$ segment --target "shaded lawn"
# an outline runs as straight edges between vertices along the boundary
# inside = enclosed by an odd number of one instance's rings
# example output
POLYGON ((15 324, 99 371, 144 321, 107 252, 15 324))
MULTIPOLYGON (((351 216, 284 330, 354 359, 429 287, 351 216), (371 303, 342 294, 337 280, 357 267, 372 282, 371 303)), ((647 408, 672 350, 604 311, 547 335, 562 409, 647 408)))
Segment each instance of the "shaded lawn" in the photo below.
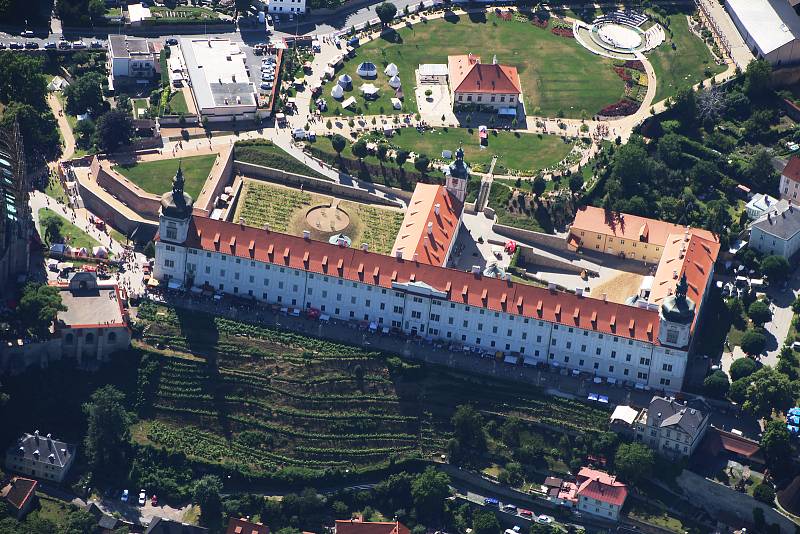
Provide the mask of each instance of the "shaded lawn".
MULTIPOLYGON (((612 68, 612 61, 592 54, 573 39, 555 36, 547 29, 541 29, 529 23, 513 21, 503 21, 492 14, 458 15, 451 14, 445 18, 404 28, 368 43, 357 49, 356 54, 336 76, 346 72, 354 79, 353 92, 364 114, 378 114, 382 106, 385 113, 393 113, 389 99, 394 93, 388 86, 388 77, 383 74, 383 68, 391 62, 397 64, 405 95, 403 113, 413 112, 417 109, 413 94, 414 72, 421 63, 447 63, 448 55, 479 53, 483 62, 491 62, 495 53, 500 63, 516 66, 519 73, 527 113, 554 116, 561 110, 565 117, 580 117, 582 109, 591 115, 622 98, 624 85, 612 68), (381 90, 379 100, 365 107, 359 89, 364 82, 375 83, 381 90), (365 80, 356 74, 357 66, 364 61, 373 62, 379 69, 377 80, 365 80)), ((335 115, 338 103, 330 97, 331 82, 322 89, 329 104, 327 115, 335 115)), ((354 113, 343 110, 344 116, 354 113)))
POLYGON ((300 161, 288 154, 282 149, 276 145, 264 143, 262 144, 244 144, 238 143, 235 148, 235 159, 239 161, 270 167, 301 175, 313 177, 326 180, 330 180, 330 178, 309 167, 300 161))
POLYGON ((49 236, 44 235, 45 233, 44 229, 48 220, 53 219, 57 220, 59 225, 59 233, 64 238, 64 242, 68 244, 73 248, 79 248, 83 247, 89 250, 94 247, 100 245, 100 243, 84 231, 56 213, 46 208, 41 208, 38 213, 41 229, 41 238, 48 246, 52 245, 49 236))
POLYGON ((139 162, 129 165, 115 165, 115 170, 119 172, 144 190, 159 195, 170 190, 173 178, 180 163, 185 180, 185 191, 196 200, 216 160, 216 154, 189 157, 155 161, 139 162))
POLYGON ((188 113, 188 107, 183 92, 179 90, 171 94, 169 101, 169 108, 173 114, 188 113))
POLYGON ((421 133, 414 129, 399 129, 394 137, 389 140, 390 144, 418 153, 424 153, 433 159, 440 158, 443 150, 455 151, 459 145, 463 145, 466 161, 476 170, 488 172, 493 155, 498 155, 495 174, 502 170, 512 170, 530 174, 559 162, 571 151, 572 143, 565 143, 559 136, 531 134, 521 134, 503 131, 489 133, 487 148, 481 148, 478 142, 477 130, 451 128, 446 130, 442 129, 421 133))
POLYGON ((657 80, 656 102, 675 95, 679 89, 689 87, 708 77, 724 72, 725 67, 716 65, 711 52, 703 41, 690 32, 685 12, 670 14, 670 28, 673 33, 672 39, 667 34, 667 40, 647 56, 651 63, 655 72, 657 80), (671 49, 674 42, 676 49, 671 49))

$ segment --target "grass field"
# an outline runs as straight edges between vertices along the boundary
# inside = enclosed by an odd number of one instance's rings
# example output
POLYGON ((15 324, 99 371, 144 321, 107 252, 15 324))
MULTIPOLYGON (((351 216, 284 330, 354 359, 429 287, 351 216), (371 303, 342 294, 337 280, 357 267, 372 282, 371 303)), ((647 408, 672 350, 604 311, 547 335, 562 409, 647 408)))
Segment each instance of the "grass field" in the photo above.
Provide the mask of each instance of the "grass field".
POLYGON ((307 166, 303 163, 288 154, 280 148, 267 141, 257 140, 259 141, 252 141, 238 142, 235 146, 235 159, 240 161, 274 168, 297 174, 328 180, 331 180, 326 176, 307 166))
POLYGON ((169 107, 172 114, 178 114, 183 113, 185 114, 189 112, 183 91, 179 90, 172 93, 170 97, 169 103, 169 107))
POLYGON ((66 205, 68 201, 68 198, 63 186, 58 178, 54 177, 49 177, 47 187, 46 185, 45 193, 52 198, 66 205))
POLYGON ((173 178, 180 163, 185 181, 185 191, 196 200, 213 166, 217 156, 216 154, 189 157, 154 161, 138 162, 131 165, 116 165, 114 169, 146 191, 158 195, 170 190, 173 178))
MULTIPOLYGON (((470 52, 480 54, 483 62, 491 62, 495 53, 499 63, 516 66, 519 73, 527 113, 554 116, 561 112, 566 117, 580 117, 583 110, 590 116, 602 108, 619 100, 623 96, 624 84, 613 70, 611 60, 593 55, 573 39, 555 36, 549 29, 541 29, 529 23, 502 20, 492 14, 454 15, 426 23, 420 23, 359 47, 354 58, 347 63, 339 74, 346 73, 353 77, 353 93, 363 114, 389 113, 393 113, 390 99, 395 93, 388 85, 388 77, 382 73, 384 67, 393 61, 398 67, 405 95, 402 113, 415 112, 417 108, 413 95, 414 73, 421 63, 447 63, 447 55, 462 55, 470 52), (372 61, 379 69, 377 80, 369 80, 380 88, 380 98, 366 107, 358 89, 365 81, 355 72, 362 61, 372 61)), ((322 89, 329 104, 327 115, 335 115, 339 104, 330 98, 330 82, 322 89)), ((352 111, 343 111, 343 115, 353 115, 352 111)))
POLYGON ((605 428, 608 412, 578 401, 546 396, 535 388, 429 368, 344 345, 195 312, 177 310, 148 303, 140 307, 138 316, 144 323, 143 347, 164 346, 160 352, 145 347, 138 382, 148 386, 137 393, 145 414, 131 432, 135 441, 182 452, 192 459, 215 464, 224 463, 255 474, 268 474, 285 467, 324 469, 369 469, 408 457, 434 457, 446 451, 446 444, 452 433, 450 419, 456 406, 469 402, 502 418, 513 414, 527 424, 545 423, 554 427, 591 431, 605 428))
POLYGON ((693 34, 689 29, 686 13, 675 13, 670 16, 670 28, 673 33, 671 40, 668 34, 666 41, 647 56, 651 63, 655 72, 657 80, 656 102, 675 95, 679 89, 689 87, 709 77, 723 72, 726 67, 716 65, 713 56, 705 43, 693 34), (674 43, 675 50, 671 49, 674 43))
POLYGON ((52 244, 49 236, 44 235, 44 229, 48 220, 53 219, 59 222, 59 234, 64 238, 63 242, 70 245, 73 248, 79 248, 83 247, 89 250, 94 247, 101 244, 81 229, 74 225, 69 221, 47 208, 41 208, 38 213, 40 224, 42 230, 41 234, 42 239, 48 246, 52 244))
POLYGON ((532 134, 522 134, 500 131, 490 133, 487 148, 481 148, 478 143, 477 130, 459 129, 440 129, 423 133, 412 129, 400 129, 394 137, 389 140, 390 145, 418 153, 424 153, 433 159, 440 158, 443 150, 455 151, 459 145, 463 145, 466 161, 475 168, 487 173, 493 156, 497 154, 498 158, 495 168, 495 174, 505 174, 512 171, 528 175, 534 174, 541 169, 554 165, 563 159, 572 150, 572 144, 557 136, 532 134))
POLYGON ((370 250, 385 254, 390 253, 403 218, 402 211, 345 201, 339 202, 339 208, 345 211, 350 219, 349 225, 343 230, 334 232, 310 226, 306 221, 306 214, 309 208, 322 205, 329 206, 334 199, 328 196, 305 192, 277 185, 246 179, 234 217, 237 222, 241 216, 245 219, 245 224, 260 228, 267 224, 274 230, 302 236, 303 230, 309 230, 313 239, 327 241, 330 236, 341 232, 352 239, 353 247, 365 242, 369 244, 370 250))

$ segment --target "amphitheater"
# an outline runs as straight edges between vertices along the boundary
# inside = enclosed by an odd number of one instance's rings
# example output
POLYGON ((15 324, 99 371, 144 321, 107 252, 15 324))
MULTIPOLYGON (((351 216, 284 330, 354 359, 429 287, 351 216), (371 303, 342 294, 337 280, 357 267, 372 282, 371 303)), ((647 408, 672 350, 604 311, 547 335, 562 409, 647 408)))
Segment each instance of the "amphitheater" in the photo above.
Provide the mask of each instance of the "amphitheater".
POLYGON ((632 11, 615 11, 597 18, 590 24, 576 20, 573 24, 573 33, 580 44, 593 53, 606 57, 622 60, 628 60, 639 59, 642 54, 655 48, 664 42, 666 37, 663 27, 656 23, 646 29, 642 29, 649 21, 649 17, 644 14, 632 11))

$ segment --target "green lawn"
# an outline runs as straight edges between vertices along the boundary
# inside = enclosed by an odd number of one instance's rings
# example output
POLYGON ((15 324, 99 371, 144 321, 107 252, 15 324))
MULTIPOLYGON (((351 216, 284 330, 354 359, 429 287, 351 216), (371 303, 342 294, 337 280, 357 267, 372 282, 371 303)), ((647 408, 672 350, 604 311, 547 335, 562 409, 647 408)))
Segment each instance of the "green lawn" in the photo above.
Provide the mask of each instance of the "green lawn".
POLYGON ((217 156, 214 154, 189 157, 136 163, 129 165, 116 165, 114 169, 129 179, 144 190, 154 194, 160 195, 170 189, 172 180, 180 163, 185 180, 185 191, 196 200, 213 166, 217 156))
POLYGON ((239 161, 265 166, 297 174, 328 180, 328 177, 312 169, 288 154, 279 147, 274 145, 268 141, 258 140, 256 141, 250 141, 238 142, 235 147, 235 159, 239 161))
POLYGON ((523 174, 534 174, 539 170, 554 165, 563 159, 571 151, 572 143, 565 143, 559 136, 531 134, 523 134, 501 131, 489 133, 487 148, 480 148, 477 130, 451 128, 446 130, 442 129, 421 133, 413 129, 399 129, 394 137, 389 140, 389 144, 417 153, 424 153, 433 159, 440 158, 443 150, 455 151, 462 144, 465 154, 465 160, 476 170, 488 172, 493 155, 499 156, 494 173, 500 174, 512 171, 517 171, 523 174))
MULTIPOLYGON (((447 63, 448 55, 479 53, 483 62, 491 62, 495 53, 500 63, 516 66, 519 72, 527 113, 554 116, 560 111, 567 117, 580 117, 583 109, 590 115, 619 100, 623 96, 624 84, 613 70, 611 60, 593 55, 573 39, 555 36, 549 29, 541 29, 529 23, 514 21, 503 21, 492 14, 454 15, 426 23, 420 23, 364 45, 356 50, 356 54, 337 75, 347 73, 353 77, 353 92, 364 114, 378 114, 382 106, 385 113, 393 113, 389 100, 394 93, 388 86, 388 77, 381 72, 388 63, 393 62, 398 66, 405 94, 403 112, 414 112, 417 108, 413 95, 414 73, 420 63, 447 63), (377 80, 369 80, 381 89, 379 99, 365 107, 358 88, 366 81, 356 74, 357 66, 364 61, 374 62, 380 71, 377 80)), ((335 115, 340 106, 330 98, 331 83, 324 86, 324 93, 329 102, 328 115, 335 115)))
POLYGON ((179 90, 171 94, 169 101, 169 107, 172 114, 178 114, 182 113, 186 114, 189 112, 185 97, 182 91, 179 90))
POLYGON ((68 201, 66 193, 63 186, 60 181, 57 177, 50 177, 46 188, 45 193, 52 198, 66 205, 68 201))
MULTIPOLYGON (((59 225, 59 233, 64 239, 63 241, 68 244, 73 248, 79 248, 83 247, 90 249, 101 244, 100 243, 66 219, 55 213, 47 208, 41 208, 38 213, 40 224, 42 240, 49 246, 53 236, 44 235, 48 220, 55 219, 59 225)), ((53 239, 54 243, 62 240, 57 240, 53 239)))
POLYGON ((716 65, 712 55, 706 44, 692 33, 689 29, 686 13, 675 13, 670 16, 670 28, 673 33, 672 39, 667 34, 667 40, 652 52, 648 54, 648 58, 653 66, 657 80, 656 102, 675 95, 678 90, 685 87, 689 87, 709 77, 723 72, 726 67, 716 65), (674 42, 675 50, 671 49, 674 42))

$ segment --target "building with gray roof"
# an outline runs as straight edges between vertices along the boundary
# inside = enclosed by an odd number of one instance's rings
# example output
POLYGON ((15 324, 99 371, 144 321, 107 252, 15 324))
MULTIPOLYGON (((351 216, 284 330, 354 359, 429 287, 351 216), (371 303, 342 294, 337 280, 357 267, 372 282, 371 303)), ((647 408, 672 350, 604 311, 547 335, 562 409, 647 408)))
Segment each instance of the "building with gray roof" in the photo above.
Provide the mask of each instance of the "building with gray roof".
POLYGON ((74 460, 76 446, 52 438, 51 433, 44 437, 36 430, 33 435, 26 433, 7 449, 5 465, 8 470, 38 479, 59 483, 64 480, 74 460))
POLYGON ((697 409, 676 401, 671 398, 656 397, 651 398, 648 408, 642 409, 633 424, 636 440, 649 446, 661 455, 676 458, 691 456, 704 437, 709 424, 709 416, 697 409))
POLYGON ((159 64, 154 45, 146 39, 111 33, 108 37, 108 60, 109 84, 111 89, 124 82, 126 78, 135 80, 142 79, 150 79, 155 76, 159 68, 159 64))
POLYGON ((749 246, 754 249, 766 255, 777 255, 788 259, 794 256, 800 249, 800 208, 791 204, 787 204, 773 212, 769 212, 754 222, 751 227, 749 246))

